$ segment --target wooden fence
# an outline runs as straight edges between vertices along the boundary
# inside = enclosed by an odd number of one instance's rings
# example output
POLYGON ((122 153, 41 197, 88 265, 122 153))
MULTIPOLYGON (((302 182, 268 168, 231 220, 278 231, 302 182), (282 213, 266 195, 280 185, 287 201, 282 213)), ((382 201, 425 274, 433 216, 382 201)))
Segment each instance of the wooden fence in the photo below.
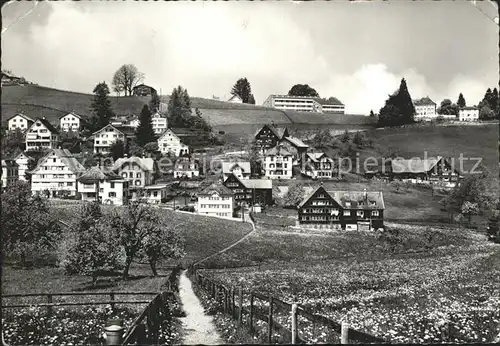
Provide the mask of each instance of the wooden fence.
POLYGON ((253 336, 255 332, 255 322, 259 320, 267 323, 267 342, 272 344, 274 332, 294 344, 315 342, 300 336, 299 317, 303 321, 308 321, 312 326, 313 330, 321 326, 332 332, 334 339, 327 342, 340 343, 387 343, 384 339, 350 328, 347 324, 334 321, 324 316, 309 312, 296 303, 288 303, 274 297, 251 291, 244 292, 242 288, 228 287, 219 282, 210 279, 198 272, 194 268, 190 268, 194 283, 208 293, 210 297, 216 301, 221 311, 232 316, 237 321, 239 326, 243 327, 243 316, 245 314, 248 330, 253 336), (285 320, 291 315, 291 329, 284 325, 286 322, 279 323, 277 319, 285 320), (243 304, 244 300, 250 304, 246 309, 243 304))

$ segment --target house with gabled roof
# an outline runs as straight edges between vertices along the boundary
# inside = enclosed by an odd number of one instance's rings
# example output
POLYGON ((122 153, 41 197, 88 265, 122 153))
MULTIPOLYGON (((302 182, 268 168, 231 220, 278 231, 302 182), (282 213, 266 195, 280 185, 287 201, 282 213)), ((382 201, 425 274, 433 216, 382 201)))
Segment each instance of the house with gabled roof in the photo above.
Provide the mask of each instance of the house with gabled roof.
POLYGON ((438 114, 437 113, 437 104, 427 96, 413 101, 415 109, 415 116, 414 120, 419 121, 424 120, 429 121, 437 118, 438 114))
POLYGON ((128 194, 129 194, 128 180, 111 171, 102 169, 98 166, 94 166, 84 172, 77 178, 78 186, 78 191, 81 195, 82 201, 98 201, 103 204, 122 205, 127 204, 129 198, 128 194))
POLYGON ((231 189, 228 188, 219 182, 214 182, 201 190, 197 195, 198 199, 196 206, 197 213, 201 214, 226 218, 232 218, 234 214, 235 203, 234 198, 234 194, 231 189))
POLYGON ((20 152, 19 154, 14 157, 14 160, 18 166, 19 180, 25 181, 28 180, 26 174, 28 171, 30 163, 31 162, 35 161, 35 158, 29 155, 29 152, 20 152))
POLYGON ((454 166, 454 162, 451 158, 447 159, 440 156, 422 159, 418 158, 406 159, 395 159, 391 160, 390 180, 398 180, 416 183, 423 183, 441 185, 444 187, 454 187, 459 181, 461 177, 460 173, 454 166))
POLYGON ((163 133, 167 130, 168 126, 168 123, 167 116, 159 112, 155 112, 155 113, 151 115, 152 123, 152 125, 154 133, 158 135, 163 133))
POLYGON ((273 124, 266 124, 254 134, 255 142, 256 146, 260 148, 260 149, 264 151, 271 148, 275 147, 278 143, 280 141, 285 137, 290 136, 288 129, 285 127, 278 127, 273 124))
POLYGON ((273 204, 272 191, 272 180, 268 179, 242 179, 231 173, 223 183, 223 185, 232 190, 234 194, 235 204, 239 206, 244 203, 248 206, 252 206, 256 205, 265 206, 273 204))
POLYGON ((7 187, 16 183, 19 179, 19 175, 18 166, 14 159, 2 159, 1 162, 2 167, 1 176, 1 189, 3 189, 7 187))
POLYGON ((272 179, 291 179, 293 175, 293 153, 287 150, 281 143, 273 148, 266 151, 264 158, 264 167, 265 177, 272 179))
POLYGON ((222 162, 222 174, 224 182, 231 174, 233 174, 240 179, 249 179, 251 174, 251 166, 249 161, 239 161, 235 162, 233 161, 231 162, 222 162))
POLYGON ((473 106, 467 106, 459 109, 458 119, 459 121, 472 122, 479 121, 479 107, 473 106))
POLYGON ((158 141, 158 147, 160 151, 163 155, 170 153, 178 157, 184 155, 189 154, 189 147, 183 143, 180 137, 176 135, 172 129, 168 129, 159 136, 158 141))
POLYGON ((303 226, 322 227, 327 228, 347 230, 369 230, 383 228, 383 222, 385 206, 382 192, 374 191, 327 191, 322 184, 306 196, 298 206, 298 225, 303 226))
POLYGON ((18 113, 14 115, 7 119, 8 126, 8 130, 10 131, 14 131, 18 129, 24 132, 25 131, 36 121, 34 120, 28 116, 22 113, 18 113))
POLYGON ((33 193, 45 194, 47 197, 66 196, 75 196, 77 189, 77 178, 86 170, 83 166, 73 155, 68 149, 51 149, 44 157, 40 159, 36 167, 31 172, 31 189, 33 193))
POLYGON ((301 165, 301 173, 304 175, 313 179, 329 179, 333 178, 336 172, 335 161, 326 154, 322 152, 308 152, 303 155, 303 161, 301 165))
POLYGON ((133 128, 126 126, 115 126, 108 124, 99 130, 93 133, 92 136, 94 140, 94 153, 99 153, 106 154, 110 152, 110 149, 114 142, 121 140, 125 146, 128 140, 135 134, 133 128))
POLYGON ((69 132, 70 131, 78 133, 80 129, 82 117, 74 112, 74 111, 62 116, 59 118, 61 131, 65 132, 69 132))
POLYGON ((136 156, 126 157, 115 160, 112 170, 124 179, 128 180, 130 188, 143 188, 146 186, 154 184, 157 175, 159 171, 157 163, 151 158, 141 158, 136 156))
POLYGON ((200 165, 198 161, 194 158, 190 156, 186 155, 178 158, 175 163, 174 168, 174 178, 180 178, 191 179, 196 178, 200 176, 200 165))
POLYGON ((37 118, 31 125, 28 129, 26 133, 26 150, 39 150, 56 149, 58 145, 59 139, 59 131, 47 120, 43 117, 44 118, 37 118))
POLYGON ((237 95, 232 95, 228 100, 227 102, 236 103, 243 103, 243 100, 237 95))

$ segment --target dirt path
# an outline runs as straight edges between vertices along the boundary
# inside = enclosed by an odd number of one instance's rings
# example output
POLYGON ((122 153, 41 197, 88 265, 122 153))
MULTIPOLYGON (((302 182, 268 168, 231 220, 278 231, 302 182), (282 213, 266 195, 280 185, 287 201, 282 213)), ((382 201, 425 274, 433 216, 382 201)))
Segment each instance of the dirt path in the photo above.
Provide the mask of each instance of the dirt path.
POLYGON ((191 282, 186 275, 186 271, 183 271, 180 276, 179 291, 179 295, 182 302, 186 317, 181 318, 184 331, 184 336, 183 345, 190 345, 203 344, 208 345, 219 345, 225 343, 216 329, 211 316, 207 316, 201 303, 193 291, 191 282))

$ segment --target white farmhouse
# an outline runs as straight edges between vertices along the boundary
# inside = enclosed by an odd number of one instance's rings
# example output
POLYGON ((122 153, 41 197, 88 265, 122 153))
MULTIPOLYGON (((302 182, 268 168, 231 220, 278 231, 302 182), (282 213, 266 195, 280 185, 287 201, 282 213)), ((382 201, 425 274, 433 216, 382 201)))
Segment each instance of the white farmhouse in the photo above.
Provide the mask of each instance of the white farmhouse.
POLYGON ((77 189, 76 178, 86 170, 67 149, 52 149, 48 154, 41 159, 35 169, 31 172, 32 176, 31 189, 33 193, 46 193, 48 197, 56 197, 56 195, 64 195, 75 196, 77 189))
POLYGON ((26 130, 34 123, 34 120, 27 116, 21 113, 18 113, 11 117, 7 120, 8 124, 8 130, 10 131, 14 131, 18 129, 19 129, 24 132, 26 130))
POLYGON ((164 154, 171 153, 178 157, 184 155, 189 154, 189 147, 181 142, 181 139, 170 129, 165 130, 158 139, 158 147, 161 153, 164 154))
POLYGON ((194 159, 190 157, 181 157, 175 162, 174 171, 174 178, 184 178, 191 179, 197 177, 199 177, 200 173, 200 169, 199 162, 194 159))
POLYGON ((59 141, 59 133, 55 127, 49 122, 44 118, 38 118, 29 128, 26 134, 26 150, 37 150, 41 149, 45 150, 50 149, 56 149, 59 141))
POLYGON ((110 125, 106 125, 106 126, 92 134, 94 141, 94 153, 102 153, 104 154, 109 153, 111 147, 114 142, 121 140, 126 145, 127 140, 127 136, 131 129, 123 126, 121 127, 110 125))
POLYGON ((130 188, 143 188, 154 183, 156 174, 158 173, 158 166, 152 158, 142 158, 135 156, 130 157, 120 158, 114 163, 113 171, 123 178, 129 181, 130 188))
POLYGON ((293 154, 284 148, 283 145, 280 144, 275 147, 267 151, 265 155, 264 165, 265 177, 272 179, 288 179, 292 178, 293 154))
POLYGON ((123 205, 127 203, 128 199, 128 180, 124 179, 120 176, 112 172, 102 170, 101 168, 94 166, 85 172, 77 179, 78 183, 78 191, 81 195, 83 201, 98 201, 103 204, 123 205))
POLYGON ((232 95, 228 100, 228 102, 235 103, 243 103, 243 100, 237 95, 232 95))
POLYGON ((222 162, 222 172, 224 182, 232 173, 239 179, 249 179, 251 174, 251 167, 250 162, 246 161, 242 161, 238 162, 222 162))
POLYGON ((479 108, 477 107, 464 107, 459 110, 459 121, 469 122, 478 121, 479 119, 479 108))
POLYGON ((81 122, 81 116, 75 113, 76 112, 72 112, 60 117, 60 127, 61 131, 68 132, 70 131, 78 133, 80 128, 81 122))
POLYGON ((28 170, 29 164, 31 162, 35 160, 35 159, 24 152, 19 153, 14 159, 16 163, 18 166, 19 180, 26 181, 27 179, 26 174, 28 170))
POLYGON ((429 121, 437 118, 437 104, 427 96, 420 99, 414 101, 415 113, 415 121, 429 121))
POLYGON ((13 184, 17 181, 19 176, 18 171, 18 167, 15 161, 10 159, 3 159, 5 160, 1 160, 2 169, 1 174, 1 188, 4 188, 13 184))
POLYGON ((231 190, 220 183, 213 183, 198 193, 198 200, 196 206, 197 213, 202 214, 227 218, 232 218, 234 211, 234 195, 231 190))
POLYGON ((155 134, 160 134, 164 132, 168 128, 168 124, 167 117, 158 112, 154 113, 151 117, 152 119, 152 124, 153 130, 155 134))

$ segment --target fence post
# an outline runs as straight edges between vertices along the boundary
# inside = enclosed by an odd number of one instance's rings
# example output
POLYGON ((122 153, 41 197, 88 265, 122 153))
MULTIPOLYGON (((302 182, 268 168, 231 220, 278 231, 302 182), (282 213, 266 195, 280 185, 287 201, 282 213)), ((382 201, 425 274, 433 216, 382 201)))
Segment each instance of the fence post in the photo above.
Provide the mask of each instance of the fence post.
POLYGON ((250 293, 250 303, 249 320, 249 330, 251 335, 253 335, 253 319, 254 301, 254 297, 252 293, 250 293))
MULTIPOLYGON (((53 302, 53 298, 52 300, 53 296, 51 294, 47 294, 47 302, 48 304, 52 304, 53 302)), ((47 310, 49 314, 52 314, 53 310, 53 307, 51 306, 47 306, 47 310)))
POLYGON ((111 302, 111 307, 112 311, 115 311, 115 302, 114 304, 115 298, 115 293, 111 292, 113 293, 110 293, 110 300, 112 303, 111 302))
POLYGON ((243 307, 243 291, 241 285, 239 288, 239 303, 238 320, 238 324, 241 328, 242 323, 243 307))
POLYGON ((342 322, 341 327, 341 344, 347 344, 349 343, 348 334, 349 324, 348 326, 347 322, 342 322))
POLYGON ((236 317, 235 299, 235 289, 233 285, 231 288, 231 306, 233 319, 237 318, 236 317))
POLYGON ((272 319, 273 313, 273 298, 271 295, 269 298, 269 302, 268 321, 268 343, 271 343, 272 341, 272 331, 273 325, 272 327, 273 321, 273 317, 272 319))
POLYGON ((297 342, 297 304, 293 302, 292 307, 291 313, 292 331, 291 329, 292 335, 292 344, 296 344, 297 342))

